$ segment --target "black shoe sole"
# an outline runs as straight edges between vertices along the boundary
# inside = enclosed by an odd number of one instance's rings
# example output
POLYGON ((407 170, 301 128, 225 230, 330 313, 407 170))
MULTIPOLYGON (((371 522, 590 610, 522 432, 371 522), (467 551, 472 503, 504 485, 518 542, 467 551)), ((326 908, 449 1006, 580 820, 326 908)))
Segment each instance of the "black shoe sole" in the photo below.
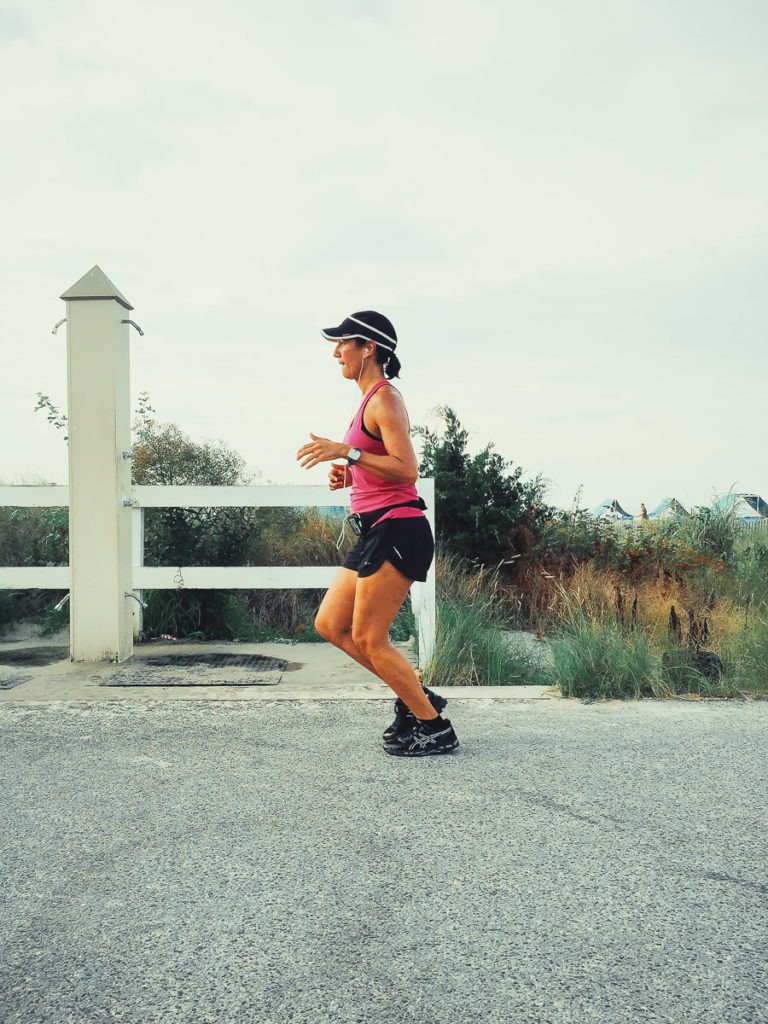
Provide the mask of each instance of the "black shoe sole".
POLYGON ((457 738, 451 745, 428 749, 414 751, 393 746, 384 745, 384 751, 393 756, 414 757, 435 756, 445 754, 449 754, 456 750, 459 746, 459 742, 457 738))

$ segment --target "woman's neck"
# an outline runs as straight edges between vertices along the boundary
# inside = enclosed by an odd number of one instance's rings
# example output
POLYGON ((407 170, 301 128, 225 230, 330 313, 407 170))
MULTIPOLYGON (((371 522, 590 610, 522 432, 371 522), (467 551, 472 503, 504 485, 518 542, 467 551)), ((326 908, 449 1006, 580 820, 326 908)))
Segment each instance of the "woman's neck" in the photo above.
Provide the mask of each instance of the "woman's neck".
POLYGON ((357 383, 364 397, 377 383, 386 380, 386 379, 380 366, 377 364, 368 368, 360 377, 357 383))

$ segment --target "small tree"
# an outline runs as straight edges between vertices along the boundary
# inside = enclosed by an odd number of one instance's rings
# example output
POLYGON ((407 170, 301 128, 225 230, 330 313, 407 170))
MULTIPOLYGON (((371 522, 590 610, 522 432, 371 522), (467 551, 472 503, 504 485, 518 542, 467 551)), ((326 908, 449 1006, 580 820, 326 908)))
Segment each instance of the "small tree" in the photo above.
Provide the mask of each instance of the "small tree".
POLYGON ((420 474, 435 478, 436 524, 441 543, 447 549, 482 565, 496 565, 508 561, 519 561, 532 550, 535 540, 535 529, 548 512, 543 503, 544 483, 540 475, 531 481, 522 481, 522 467, 514 467, 498 453, 491 441, 474 457, 467 450, 469 435, 452 408, 440 407, 436 410, 445 425, 440 432, 417 426, 413 433, 422 440, 420 474))
MULTIPOLYGON (((145 563, 149 565, 186 565, 219 566, 248 564, 262 554, 263 512, 250 508, 171 508, 146 509, 145 516, 145 563)), ((147 393, 141 392, 133 426, 135 435, 132 464, 133 482, 138 485, 179 485, 230 486, 250 483, 245 461, 237 452, 220 442, 197 443, 176 424, 157 421, 147 393)), ((154 591, 147 593, 148 606, 144 619, 145 633, 196 634, 207 639, 227 637, 233 609, 241 600, 222 591, 181 589, 176 591, 154 591)))

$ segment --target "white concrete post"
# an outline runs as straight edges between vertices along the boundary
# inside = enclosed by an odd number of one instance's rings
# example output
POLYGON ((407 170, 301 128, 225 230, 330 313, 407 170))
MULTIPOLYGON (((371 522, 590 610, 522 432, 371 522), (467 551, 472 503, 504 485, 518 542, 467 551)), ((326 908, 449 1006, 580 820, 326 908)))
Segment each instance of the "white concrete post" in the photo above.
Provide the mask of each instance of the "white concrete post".
POLYGON ((124 661, 133 654, 132 599, 124 595, 131 590, 131 510, 122 503, 130 497, 131 463, 122 453, 130 451, 130 372, 127 312, 133 308, 97 265, 61 296, 67 305, 68 427, 69 439, 70 653, 72 661, 124 661))

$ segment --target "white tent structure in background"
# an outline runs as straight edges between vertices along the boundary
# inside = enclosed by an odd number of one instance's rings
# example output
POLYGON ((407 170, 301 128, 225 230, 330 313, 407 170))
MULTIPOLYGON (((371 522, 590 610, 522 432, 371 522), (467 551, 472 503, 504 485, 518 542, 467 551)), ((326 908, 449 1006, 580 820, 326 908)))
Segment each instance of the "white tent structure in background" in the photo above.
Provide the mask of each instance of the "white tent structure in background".
POLYGON ((634 517, 625 511, 621 506, 617 499, 608 499, 600 504, 593 513, 593 517, 600 521, 622 521, 629 522, 633 521, 634 517))
POLYGON ((664 498, 654 510, 649 515, 649 519, 660 519, 673 518, 677 516, 689 515, 688 510, 675 498, 664 498))
POLYGON ((713 507, 719 511, 728 512, 736 518, 746 522, 760 521, 768 518, 768 505, 759 495, 739 493, 729 493, 716 500, 713 507))

